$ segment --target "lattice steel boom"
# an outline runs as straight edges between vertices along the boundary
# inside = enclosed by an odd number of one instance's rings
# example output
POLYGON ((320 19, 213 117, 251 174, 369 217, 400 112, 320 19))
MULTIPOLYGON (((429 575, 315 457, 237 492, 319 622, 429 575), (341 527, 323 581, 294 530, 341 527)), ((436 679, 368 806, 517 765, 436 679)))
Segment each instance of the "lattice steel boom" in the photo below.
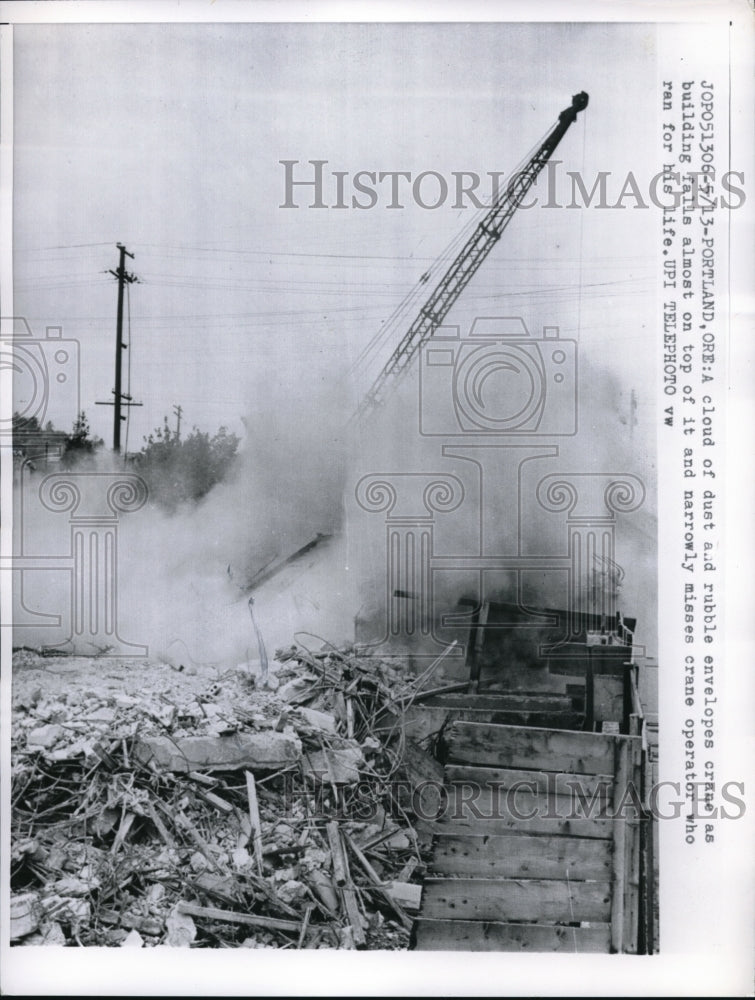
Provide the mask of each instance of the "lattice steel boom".
POLYGON ((573 97, 571 105, 560 113, 557 123, 521 171, 514 176, 490 207, 425 303, 360 405, 358 413, 362 416, 381 402, 389 381, 403 373, 424 343, 428 340, 442 323, 464 289, 499 239, 517 209, 572 123, 588 103, 588 95, 583 91, 573 97))

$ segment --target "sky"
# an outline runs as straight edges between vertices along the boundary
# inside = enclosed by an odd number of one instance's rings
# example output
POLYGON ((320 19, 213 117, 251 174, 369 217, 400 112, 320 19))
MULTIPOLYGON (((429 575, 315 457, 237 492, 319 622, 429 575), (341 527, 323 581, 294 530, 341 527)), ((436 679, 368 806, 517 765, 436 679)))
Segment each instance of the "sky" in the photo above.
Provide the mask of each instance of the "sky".
MULTIPOLYGON (((282 386, 288 393, 341 374, 475 210, 421 208, 354 210, 284 209, 284 160, 327 159, 327 170, 379 170, 509 172, 539 139, 578 90, 588 90, 592 102, 559 151, 564 169, 645 173, 656 165, 638 161, 637 128, 653 127, 634 82, 653 72, 653 27, 598 25, 272 25, 19 25, 15 31, 15 313, 27 317, 38 336, 51 324, 81 343, 81 401, 94 429, 110 442, 111 412, 93 403, 110 397, 115 337, 117 241, 136 255, 128 266, 141 282, 130 287, 131 394, 145 405, 131 414, 129 449, 140 448, 143 437, 180 403, 186 422, 209 430, 254 411, 256 398, 282 386)), ((644 212, 538 211, 520 214, 449 322, 505 302, 526 309, 535 328, 552 323, 578 333, 593 357, 621 371, 636 358, 636 307, 651 285, 644 212)), ((388 356, 391 343, 375 354, 366 382, 388 356)))
MULTIPOLYGON (((297 191, 298 208, 285 208, 285 159, 306 170, 310 160, 325 160, 327 202, 335 204, 331 171, 346 172, 347 203, 357 171, 436 171, 451 181, 453 171, 512 173, 581 89, 591 100, 559 147, 558 203, 571 199, 567 170, 583 172, 588 190, 599 170, 609 172, 609 202, 614 203, 630 170, 645 187, 657 169, 655 103, 642 81, 655 81, 655 29, 652 25, 483 24, 16 25, 14 39, 14 315, 26 318, 37 339, 52 325, 79 343, 80 402, 95 433, 112 442, 112 408, 95 404, 112 398, 117 286, 113 277, 119 241, 135 256, 126 266, 139 280, 127 289, 124 386, 136 402, 122 438, 130 452, 180 404, 184 431, 227 426, 242 437, 260 487, 248 506, 298 510, 306 524, 293 548, 324 527, 320 511, 333 497, 324 485, 307 520, 306 499, 293 503, 345 445, 340 429, 403 334, 427 290, 421 279, 476 215, 473 207, 427 209, 402 196, 403 209, 392 209, 386 193, 371 210, 308 207, 307 190, 297 191)), ((561 446, 574 468, 636 472, 649 485, 648 505, 629 549, 652 561, 655 416, 654 360, 656 209, 590 209, 545 208, 541 182, 538 207, 521 210, 447 318, 466 333, 477 316, 520 315, 536 338, 547 325, 577 342, 580 437, 561 446)), ((379 460, 410 461, 404 410, 397 406, 384 422, 387 442, 359 454, 364 468, 379 460)), ((71 398, 58 393, 44 415, 60 427, 71 426, 76 408, 71 398)), ((640 579, 629 600, 649 600, 640 579)))

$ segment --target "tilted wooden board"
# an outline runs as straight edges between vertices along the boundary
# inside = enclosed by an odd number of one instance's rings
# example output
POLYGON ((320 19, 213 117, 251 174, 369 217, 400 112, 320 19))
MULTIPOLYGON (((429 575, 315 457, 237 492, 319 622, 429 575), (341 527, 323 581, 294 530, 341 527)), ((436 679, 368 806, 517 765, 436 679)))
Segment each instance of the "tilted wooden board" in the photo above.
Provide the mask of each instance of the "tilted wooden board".
POLYGON ((601 734, 549 729, 536 729, 467 722, 456 722, 450 728, 446 737, 448 763, 490 764, 500 767, 549 770, 563 773, 614 774, 614 746, 611 738, 601 734))
POLYGON ((568 711, 572 709, 572 697, 563 694, 502 692, 493 694, 480 694, 456 693, 435 695, 420 702, 424 706, 477 710, 523 712, 544 711, 549 712, 568 711))
POLYGON ((435 705, 428 702, 411 706, 401 718, 376 731, 403 730, 406 737, 418 741, 424 740, 432 734, 436 734, 453 722, 464 721, 482 724, 536 727, 546 726, 561 729, 572 729, 581 728, 584 715, 570 710, 548 710, 493 707, 460 707, 435 705))

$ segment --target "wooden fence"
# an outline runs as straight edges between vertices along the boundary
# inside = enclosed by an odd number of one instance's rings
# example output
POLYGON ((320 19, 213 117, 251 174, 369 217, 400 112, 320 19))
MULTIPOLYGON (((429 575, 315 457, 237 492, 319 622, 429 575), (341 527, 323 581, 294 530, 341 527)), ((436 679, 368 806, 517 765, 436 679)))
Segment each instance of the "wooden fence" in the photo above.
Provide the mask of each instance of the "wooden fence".
POLYGON ((640 737, 456 721, 446 735, 445 786, 448 798, 436 822, 431 871, 425 882, 420 913, 413 930, 413 946, 420 950, 550 951, 636 953, 640 948, 641 868, 641 741, 640 737))

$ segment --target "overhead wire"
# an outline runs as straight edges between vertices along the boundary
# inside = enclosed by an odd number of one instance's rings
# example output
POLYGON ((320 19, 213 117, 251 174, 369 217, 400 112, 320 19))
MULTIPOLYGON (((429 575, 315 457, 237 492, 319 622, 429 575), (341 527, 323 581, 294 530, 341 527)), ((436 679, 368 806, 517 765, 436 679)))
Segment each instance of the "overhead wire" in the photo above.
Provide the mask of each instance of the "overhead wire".
MULTIPOLYGON (((583 279, 583 252, 584 216, 584 212, 580 212, 579 258, 578 291, 577 318, 577 340, 581 331, 582 303, 583 279)), ((581 170, 583 177, 585 172, 586 152, 586 136, 588 115, 582 115, 582 123, 583 141, 581 170)))

